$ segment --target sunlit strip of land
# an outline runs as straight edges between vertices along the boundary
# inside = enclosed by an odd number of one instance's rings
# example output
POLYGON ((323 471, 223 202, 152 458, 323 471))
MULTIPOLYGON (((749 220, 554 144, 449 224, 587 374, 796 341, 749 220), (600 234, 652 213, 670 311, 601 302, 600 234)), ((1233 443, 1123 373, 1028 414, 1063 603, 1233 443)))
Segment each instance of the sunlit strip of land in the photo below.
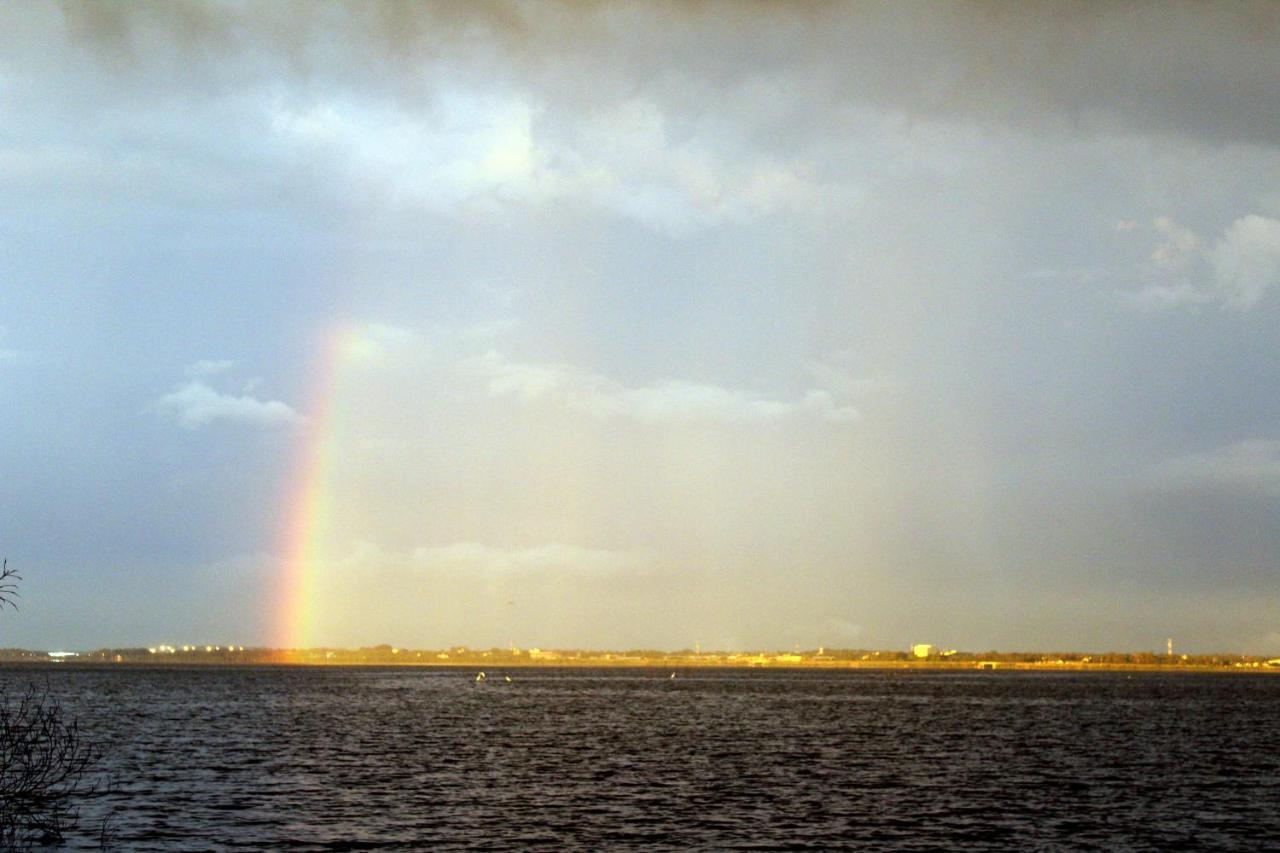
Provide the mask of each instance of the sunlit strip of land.
POLYGON ((969 652, 917 646, 905 651, 825 648, 785 651, 627 650, 623 651, 523 648, 474 649, 461 646, 440 650, 419 650, 382 645, 352 649, 324 648, 292 649, 257 648, 231 645, 163 645, 149 648, 106 648, 80 652, 0 649, 0 663, 174 666, 179 665, 237 666, 244 665, 354 666, 511 667, 727 668, 898 669, 1061 670, 1080 671, 1124 669, 1202 671, 1251 671, 1280 673, 1280 658, 1227 653, 1194 655, 1146 652, 1077 653, 1073 652, 969 652))

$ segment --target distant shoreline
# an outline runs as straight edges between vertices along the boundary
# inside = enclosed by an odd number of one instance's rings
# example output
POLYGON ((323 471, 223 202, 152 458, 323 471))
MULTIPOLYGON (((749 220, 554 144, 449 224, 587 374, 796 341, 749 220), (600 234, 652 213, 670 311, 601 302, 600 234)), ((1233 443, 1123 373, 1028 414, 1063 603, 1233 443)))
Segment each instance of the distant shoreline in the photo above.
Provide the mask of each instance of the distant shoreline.
POLYGON ((620 659, 584 658, 539 661, 462 660, 458 661, 388 661, 346 660, 334 661, 280 658, 227 661, 187 659, 146 660, 133 659, 107 660, 86 655, 59 659, 0 659, 0 669, 159 669, 279 667, 305 669, 346 668, 404 668, 481 671, 574 669, 661 670, 676 672, 694 670, 949 672, 1059 672, 1082 673, 1098 672, 1191 673, 1280 675, 1280 666, 1263 662, 1207 663, 1136 663, 1000 661, 869 661, 750 663, 741 661, 647 658, 620 659))

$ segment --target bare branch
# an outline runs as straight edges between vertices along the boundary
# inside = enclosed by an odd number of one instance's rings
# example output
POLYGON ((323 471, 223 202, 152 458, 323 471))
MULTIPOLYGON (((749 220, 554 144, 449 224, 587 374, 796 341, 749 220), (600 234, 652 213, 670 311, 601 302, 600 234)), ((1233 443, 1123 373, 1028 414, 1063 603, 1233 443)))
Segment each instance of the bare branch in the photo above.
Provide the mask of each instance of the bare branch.
MULTIPOLYGON (((101 755, 97 745, 83 737, 76 719, 67 715, 46 685, 42 691, 32 684, 16 701, 0 693, 0 850, 14 850, 62 843, 68 833, 76 830, 80 820, 80 803, 104 789, 99 768, 101 755)), ((21 577, 4 562, 0 562, 0 610, 6 604, 16 609, 17 583, 21 577)), ((105 817, 99 840, 105 847, 110 831, 105 817)))
POLYGON ((79 803, 98 789, 98 782, 93 773, 100 757, 97 748, 83 738, 76 721, 67 717, 56 698, 32 685, 17 701, 0 700, 0 848, 12 849, 32 844, 57 843, 76 825, 79 817, 79 803))
POLYGON ((0 564, 0 610, 7 605, 16 610, 17 606, 15 599, 19 597, 16 581, 23 579, 16 571, 7 567, 7 559, 0 564))

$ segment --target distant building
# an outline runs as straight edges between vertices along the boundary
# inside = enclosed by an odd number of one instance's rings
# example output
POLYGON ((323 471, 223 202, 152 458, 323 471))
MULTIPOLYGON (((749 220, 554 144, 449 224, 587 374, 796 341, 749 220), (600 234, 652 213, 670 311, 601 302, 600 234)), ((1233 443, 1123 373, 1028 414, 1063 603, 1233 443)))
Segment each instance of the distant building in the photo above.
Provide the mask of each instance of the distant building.
POLYGON ((913 657, 922 659, 932 657, 936 652, 935 647, 931 644, 914 644, 911 649, 911 653, 913 657))

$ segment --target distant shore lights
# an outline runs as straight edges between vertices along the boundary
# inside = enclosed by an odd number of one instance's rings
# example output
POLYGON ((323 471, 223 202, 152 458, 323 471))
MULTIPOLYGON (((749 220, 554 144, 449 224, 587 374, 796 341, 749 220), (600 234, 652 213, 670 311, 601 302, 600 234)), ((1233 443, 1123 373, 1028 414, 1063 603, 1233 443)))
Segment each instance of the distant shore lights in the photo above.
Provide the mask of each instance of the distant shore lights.
POLYGON ((365 329, 346 325, 332 333, 325 341, 310 398, 310 404, 293 487, 289 497, 283 541, 284 565, 275 604, 274 644, 281 648, 302 648, 316 640, 318 574, 324 558, 324 535, 330 516, 333 466, 335 453, 341 442, 342 426, 336 403, 347 367, 370 353, 371 345, 365 329))

